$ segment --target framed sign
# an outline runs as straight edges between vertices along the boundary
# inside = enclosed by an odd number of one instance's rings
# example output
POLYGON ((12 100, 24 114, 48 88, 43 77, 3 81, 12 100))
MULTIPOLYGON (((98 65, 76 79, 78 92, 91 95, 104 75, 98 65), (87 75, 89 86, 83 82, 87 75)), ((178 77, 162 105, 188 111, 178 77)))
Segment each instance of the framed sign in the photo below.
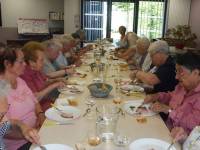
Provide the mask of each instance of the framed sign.
POLYGON ((49 33, 48 22, 46 19, 29 19, 19 18, 18 21, 18 33, 21 34, 47 34, 49 33))

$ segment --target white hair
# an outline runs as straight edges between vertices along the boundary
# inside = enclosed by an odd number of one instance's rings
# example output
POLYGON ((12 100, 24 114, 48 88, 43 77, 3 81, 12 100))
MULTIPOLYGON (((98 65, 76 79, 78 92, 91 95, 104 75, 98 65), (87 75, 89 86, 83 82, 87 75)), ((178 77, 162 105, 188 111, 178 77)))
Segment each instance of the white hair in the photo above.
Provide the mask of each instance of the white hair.
POLYGON ((48 52, 49 49, 53 51, 58 51, 63 47, 61 43, 58 39, 50 39, 52 40, 48 40, 42 43, 45 48, 45 52, 46 50, 48 52))
POLYGON ((160 40, 153 42, 149 47, 148 52, 151 54, 153 54, 157 52, 161 52, 167 54, 169 54, 169 46, 167 42, 162 40, 160 40))
POLYGON ((72 42, 75 42, 75 40, 71 35, 65 34, 64 34, 60 40, 60 41, 63 45, 66 44, 68 45, 69 44, 72 42))
POLYGON ((136 44, 140 43, 142 45, 147 49, 149 48, 150 42, 148 38, 146 37, 143 37, 139 38, 136 42, 136 44))

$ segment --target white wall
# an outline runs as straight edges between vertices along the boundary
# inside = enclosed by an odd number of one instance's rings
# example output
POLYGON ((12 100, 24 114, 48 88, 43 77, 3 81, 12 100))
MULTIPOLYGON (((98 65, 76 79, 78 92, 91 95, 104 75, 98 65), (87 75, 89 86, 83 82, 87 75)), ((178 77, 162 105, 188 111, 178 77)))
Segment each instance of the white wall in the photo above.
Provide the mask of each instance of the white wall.
POLYGON ((168 16, 167 23, 168 21, 167 26, 168 28, 175 27, 177 25, 184 25, 189 24, 190 11, 191 1, 192 0, 169 0, 169 5, 168 16))
POLYGON ((77 22, 80 17, 80 13, 81 7, 80 9, 81 1, 79 0, 64 0, 64 29, 65 33, 72 33, 78 29, 80 28, 80 24, 76 24, 79 22, 77 22))
POLYGON ((64 11, 64 0, 0 0, 1 1, 2 13, 2 19, 3 27, 17 27, 17 22, 18 18, 33 18, 48 19, 49 11, 64 11))

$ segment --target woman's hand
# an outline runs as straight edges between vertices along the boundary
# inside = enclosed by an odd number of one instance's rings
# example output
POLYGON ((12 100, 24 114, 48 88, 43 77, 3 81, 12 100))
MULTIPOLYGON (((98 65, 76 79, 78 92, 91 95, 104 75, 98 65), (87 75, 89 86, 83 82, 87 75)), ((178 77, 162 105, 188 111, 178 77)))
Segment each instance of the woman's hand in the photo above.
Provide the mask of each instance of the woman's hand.
POLYGON ((183 141, 187 138, 187 134, 183 128, 181 127, 174 127, 171 131, 171 135, 175 142, 179 141, 179 142, 183 141))
POLYGON ((72 66, 69 66, 65 68, 65 72, 68 74, 73 74, 75 71, 75 65, 70 65, 72 66))
POLYGON ((46 118, 44 114, 45 113, 40 112, 42 113, 37 114, 37 118, 36 127, 39 128, 41 127, 46 118))
POLYGON ((150 109, 155 112, 159 112, 157 113, 161 112, 168 113, 168 112, 170 108, 169 106, 158 102, 157 102, 153 104, 152 104, 150 109))
POLYGON ((158 98, 157 94, 150 94, 152 95, 147 95, 144 99, 144 103, 151 103, 157 101, 157 96, 158 98))
POLYGON ((50 85, 51 86, 53 86, 53 88, 61 88, 65 86, 65 83, 60 81, 58 82, 56 82, 50 85))
POLYGON ((20 126, 23 135, 25 138, 26 139, 32 143, 40 145, 40 138, 38 134, 38 131, 37 130, 27 126, 28 125, 23 124, 22 126, 21 124, 21 128, 20 126))

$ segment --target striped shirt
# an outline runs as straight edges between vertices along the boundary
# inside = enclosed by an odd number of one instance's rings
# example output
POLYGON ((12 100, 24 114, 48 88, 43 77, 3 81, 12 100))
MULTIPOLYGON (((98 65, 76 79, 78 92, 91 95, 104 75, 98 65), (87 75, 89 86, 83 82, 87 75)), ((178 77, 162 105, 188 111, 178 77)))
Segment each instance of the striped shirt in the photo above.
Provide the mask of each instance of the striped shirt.
POLYGON ((3 140, 4 135, 7 133, 11 126, 10 122, 7 121, 0 124, 0 150, 5 150, 5 146, 3 140))

